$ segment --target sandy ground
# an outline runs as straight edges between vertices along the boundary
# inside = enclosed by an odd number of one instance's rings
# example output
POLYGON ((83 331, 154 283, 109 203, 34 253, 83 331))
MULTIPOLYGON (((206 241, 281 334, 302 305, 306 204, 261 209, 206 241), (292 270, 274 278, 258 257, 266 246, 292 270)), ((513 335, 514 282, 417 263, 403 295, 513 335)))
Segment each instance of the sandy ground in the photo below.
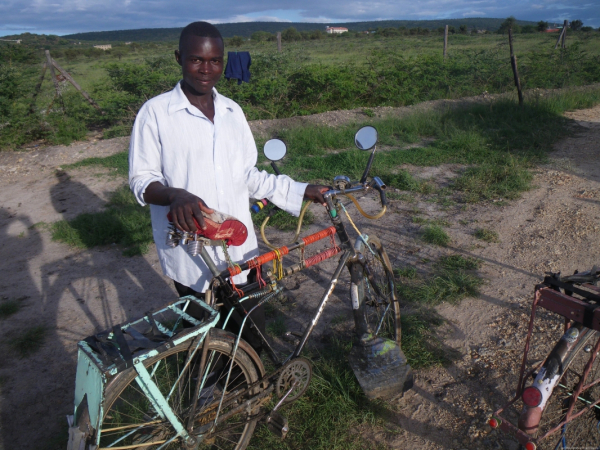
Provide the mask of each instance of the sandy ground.
MULTIPOLYGON (((597 263, 600 190, 600 107, 568 114, 574 121, 574 136, 556 144, 549 165, 537 169, 534 189, 504 206, 492 204, 445 208, 417 196, 417 203, 392 202, 390 214, 378 222, 356 221, 361 230, 379 235, 396 266, 458 253, 483 259, 481 273, 487 281, 479 298, 465 300, 458 306, 442 305, 437 309, 448 321, 441 331, 444 345, 461 353, 459 359, 447 367, 417 372, 415 388, 389 406, 392 411, 385 426, 375 432, 372 438, 393 449, 460 449, 483 448, 516 449, 514 441, 490 430, 485 423, 492 411, 512 398, 533 288, 545 271, 585 269, 597 263), (410 220, 416 209, 425 218, 442 218, 450 222, 451 246, 442 250, 422 244, 417 238, 419 227, 410 220), (499 233, 501 243, 487 244, 473 237, 475 228, 491 228, 499 233)), ((23 306, 18 313, 0 323, 0 450, 61 448, 61 435, 66 429, 65 415, 71 414, 77 340, 139 315, 176 297, 170 281, 162 276, 154 247, 143 257, 126 258, 113 246, 91 250, 77 250, 51 240, 48 230, 34 224, 51 222, 102 208, 109 193, 125 182, 121 179, 96 169, 78 169, 57 177, 57 168, 90 156, 106 156, 126 149, 127 138, 101 140, 91 135, 89 140, 71 145, 30 149, 18 153, 0 153, 0 300, 21 299, 23 306), (10 340, 24 329, 42 325, 47 328, 47 338, 40 350, 22 359, 9 345, 10 340)), ((301 318, 311 314, 335 265, 330 263, 298 275, 287 283, 286 324, 289 330, 301 329, 301 318)), ((324 337, 335 324, 350 323, 352 315, 348 301, 348 279, 337 290, 318 328, 317 337, 324 337)), ((449 171, 409 167, 417 175, 443 184, 449 171)), ((538 331, 558 334, 558 319, 549 315, 538 331)), ((313 231, 325 224, 323 214, 315 209, 317 221, 308 231, 313 231)), ((274 124, 254 123, 256 134, 271 128, 274 124)), ((285 243, 288 237, 270 233, 274 242, 285 243)), ((375 202, 365 198, 367 206, 375 210, 375 202)), ((356 113, 339 112, 349 117, 356 113)))

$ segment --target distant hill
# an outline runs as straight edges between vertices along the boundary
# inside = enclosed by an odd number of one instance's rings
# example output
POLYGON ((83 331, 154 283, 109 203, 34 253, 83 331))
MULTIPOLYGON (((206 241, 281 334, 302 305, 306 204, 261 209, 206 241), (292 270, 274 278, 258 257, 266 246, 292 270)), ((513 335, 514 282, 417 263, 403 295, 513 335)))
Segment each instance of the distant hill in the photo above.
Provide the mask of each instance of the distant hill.
MULTIPOLYGON (((216 24, 216 26, 224 37, 240 36, 249 37, 256 31, 264 31, 275 33, 294 26, 298 31, 306 31, 318 29, 324 30, 327 25, 346 27, 354 31, 364 31, 390 27, 423 28, 436 29, 445 25, 449 25, 457 27, 463 24, 471 28, 484 29, 495 31, 505 19, 501 18, 496 19, 490 18, 467 18, 463 19, 425 20, 393 20, 362 22, 334 23, 326 24, 322 23, 264 22, 248 22, 216 24)), ((178 40, 182 28, 153 28, 144 29, 106 31, 79 33, 61 36, 62 38, 86 41, 170 41, 178 40)), ((518 25, 535 25, 535 22, 517 20, 518 25)))

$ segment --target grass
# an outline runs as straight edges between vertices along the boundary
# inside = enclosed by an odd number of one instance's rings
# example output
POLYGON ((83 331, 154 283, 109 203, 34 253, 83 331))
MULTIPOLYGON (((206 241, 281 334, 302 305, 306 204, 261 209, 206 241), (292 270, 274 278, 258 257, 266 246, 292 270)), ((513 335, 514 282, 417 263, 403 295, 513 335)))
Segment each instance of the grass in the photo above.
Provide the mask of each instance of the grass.
POLYGON ((8 300, 0 303, 0 319, 5 319, 18 312, 21 307, 21 303, 16 300, 8 300))
POLYGON ((317 450, 342 449, 355 450, 384 448, 362 437, 358 431, 363 427, 369 427, 377 425, 385 414, 385 410, 380 403, 369 401, 363 393, 346 359, 351 347, 349 342, 334 339, 313 359, 313 376, 307 391, 294 403, 283 408, 281 413, 289 419, 290 431, 286 439, 282 441, 276 437, 263 425, 258 427, 248 448, 253 449, 270 450, 308 448, 317 450))
POLYGON ((477 296, 483 281, 474 271, 480 267, 480 261, 473 258, 466 258, 460 255, 450 255, 441 257, 432 264, 432 271, 426 275, 420 275, 414 266, 407 266, 395 269, 397 281, 396 285, 401 304, 404 310, 402 317, 402 348, 406 355, 409 362, 413 368, 419 369, 448 364, 458 355, 450 349, 446 348, 436 335, 435 329, 444 323, 443 318, 432 308, 443 302, 457 304, 464 298, 477 296))
POLYGON ((87 158, 75 163, 63 166, 63 169, 68 169, 86 167, 92 166, 105 168, 111 170, 114 174, 126 177, 129 169, 128 162, 128 151, 124 151, 105 157, 95 157, 87 158))
POLYGON ((396 272, 400 279, 398 285, 398 291, 400 298, 409 303, 413 304, 434 306, 444 302, 456 304, 466 297, 473 297, 477 296, 483 281, 474 271, 479 267, 480 261, 470 258, 465 258, 459 255, 442 257, 433 264, 433 269, 428 276, 418 276, 414 268, 404 268, 396 272), (411 276, 406 276, 407 272, 411 276))
POLYGON ((47 330, 46 326, 35 326, 23 332, 9 341, 10 346, 16 351, 18 352, 21 358, 28 356, 39 350, 45 341, 47 330))
POLYGON ((287 327, 285 322, 285 318, 281 315, 274 318, 274 320, 267 324, 266 329, 269 334, 274 337, 278 337, 283 335, 287 331, 287 327))
POLYGON ((499 235, 496 231, 488 229, 483 228, 479 228, 475 230, 474 235, 476 238, 490 243, 498 243, 500 242, 499 235))
POLYGON ((81 214, 69 221, 64 220, 51 224, 52 239, 80 248, 88 248, 105 245, 116 244, 124 247, 123 255, 130 256, 140 255, 146 252, 153 240, 149 211, 139 205, 127 185, 112 194, 106 209, 100 212, 81 214))
POLYGON ((421 239, 425 242, 430 244, 444 247, 448 246, 451 240, 449 235, 445 232, 441 226, 437 225, 429 225, 424 227, 421 235, 421 239))
MULTIPOLYGON (((389 186, 400 190, 431 194, 435 190, 429 182, 416 179, 402 165, 423 166, 437 166, 441 164, 461 164, 467 167, 454 182, 450 189, 461 194, 464 201, 469 202, 503 199, 513 199, 531 188, 532 177, 529 169, 538 163, 544 162, 553 142, 570 134, 572 122, 561 115, 566 110, 589 107, 600 102, 600 89, 569 91, 530 99, 522 109, 514 100, 500 100, 483 105, 477 104, 453 110, 420 112, 403 117, 392 117, 368 122, 378 128, 380 143, 391 148, 376 156, 370 175, 380 176, 389 186), (430 137, 435 139, 425 147, 404 149, 403 144, 430 137)), ((288 143, 289 153, 281 164, 283 172, 300 181, 329 183, 335 175, 344 174, 353 179, 359 178, 368 158, 367 154, 350 148, 354 133, 359 125, 352 124, 335 128, 322 126, 305 126, 283 130, 279 135, 288 143)))

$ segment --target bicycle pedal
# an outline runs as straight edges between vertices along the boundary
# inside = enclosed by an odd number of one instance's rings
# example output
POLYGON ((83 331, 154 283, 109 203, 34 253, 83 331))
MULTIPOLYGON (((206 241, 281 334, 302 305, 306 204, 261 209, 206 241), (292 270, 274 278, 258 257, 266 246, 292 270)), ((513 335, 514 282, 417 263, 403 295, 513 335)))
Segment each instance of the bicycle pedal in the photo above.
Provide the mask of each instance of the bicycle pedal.
POLYGON ((283 441, 287 435, 289 431, 288 423, 288 419, 282 415, 277 412, 271 412, 267 418, 267 426, 271 432, 277 436, 283 441))

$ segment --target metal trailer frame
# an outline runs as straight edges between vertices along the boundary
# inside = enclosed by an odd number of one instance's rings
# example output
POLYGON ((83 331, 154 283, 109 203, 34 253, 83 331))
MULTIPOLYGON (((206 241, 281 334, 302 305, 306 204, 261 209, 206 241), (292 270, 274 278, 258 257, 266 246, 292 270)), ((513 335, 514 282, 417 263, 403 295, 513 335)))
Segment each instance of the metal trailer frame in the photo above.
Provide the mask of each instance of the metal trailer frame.
MULTIPOLYGON (((503 412, 520 400, 528 378, 543 367, 548 357, 528 371, 525 372, 535 318, 538 306, 565 317, 563 340, 568 337, 568 331, 573 323, 581 323, 588 329, 600 331, 600 309, 598 305, 594 305, 557 290, 544 283, 536 286, 525 346, 515 395, 506 405, 494 412, 489 424, 494 428, 498 427, 503 431, 515 437, 522 446, 532 442, 535 446, 558 431, 565 425, 576 419, 590 409, 600 404, 600 399, 586 406, 576 413, 573 413, 575 402, 584 391, 599 383, 600 379, 592 383, 586 383, 586 379, 600 349, 600 338, 595 342, 582 376, 571 397, 565 417, 555 426, 539 437, 534 437, 510 422, 503 416, 503 412)), ((585 284, 581 286, 597 294, 600 293, 600 288, 591 284, 585 284)), ((578 338, 583 339, 584 333, 580 333, 578 338)), ((558 379, 563 375, 562 371, 558 379)))

